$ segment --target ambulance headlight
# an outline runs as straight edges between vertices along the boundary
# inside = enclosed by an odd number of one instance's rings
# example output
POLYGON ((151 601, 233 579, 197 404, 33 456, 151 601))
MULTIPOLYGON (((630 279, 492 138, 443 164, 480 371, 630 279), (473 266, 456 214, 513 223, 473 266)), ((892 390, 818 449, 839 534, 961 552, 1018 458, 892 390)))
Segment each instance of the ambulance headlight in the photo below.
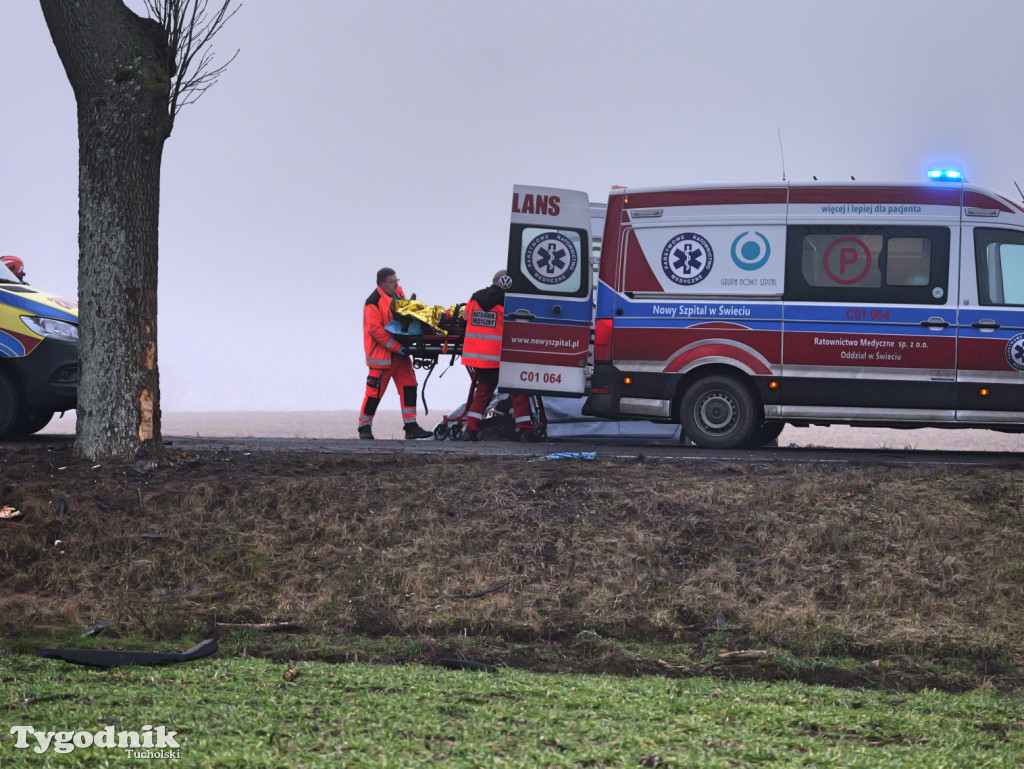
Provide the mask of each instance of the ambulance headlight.
POLYGON ((78 325, 68 322, 49 318, 34 316, 21 316, 22 322, 34 333, 43 337, 61 339, 67 341, 78 341, 78 325))

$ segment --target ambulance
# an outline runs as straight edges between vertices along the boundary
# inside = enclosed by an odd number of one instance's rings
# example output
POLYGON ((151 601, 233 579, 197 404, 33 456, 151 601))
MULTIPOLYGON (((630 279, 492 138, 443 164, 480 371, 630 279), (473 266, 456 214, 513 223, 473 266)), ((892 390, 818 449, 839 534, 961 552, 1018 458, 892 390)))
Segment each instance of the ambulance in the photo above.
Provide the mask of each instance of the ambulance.
POLYGON ((591 203, 584 192, 516 185, 513 192, 500 381, 500 390, 584 398, 583 414, 680 424, 688 439, 706 448, 756 447, 774 440, 785 425, 844 425, 905 428, 942 427, 1024 432, 1024 207, 1003 195, 965 182, 958 173, 942 171, 925 183, 789 182, 613 189, 605 206, 591 203), (599 238, 601 254, 591 269, 592 242, 599 238))
POLYGON ((56 413, 74 409, 76 405, 78 374, 78 324, 77 303, 39 290, 25 283, 0 260, 0 438, 29 435, 43 428, 56 413))

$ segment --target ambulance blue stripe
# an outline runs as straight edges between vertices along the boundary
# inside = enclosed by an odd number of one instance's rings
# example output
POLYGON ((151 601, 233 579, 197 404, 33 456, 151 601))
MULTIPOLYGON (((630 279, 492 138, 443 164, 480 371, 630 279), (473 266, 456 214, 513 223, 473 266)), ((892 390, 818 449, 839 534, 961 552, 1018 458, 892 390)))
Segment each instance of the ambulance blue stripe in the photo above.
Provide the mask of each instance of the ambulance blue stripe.
POLYGON ((20 357, 25 355, 25 347, 19 340, 7 333, 0 330, 0 357, 20 357))
POLYGON ((780 324, 783 319, 769 312, 761 312, 756 308, 747 308, 750 312, 735 312, 735 308, 726 308, 724 312, 720 313, 717 307, 714 313, 705 312, 689 314, 690 308, 682 308, 674 315, 665 313, 653 314, 649 309, 643 312, 627 311, 613 316, 616 325, 624 321, 659 321, 666 320, 675 321, 708 323, 713 322, 733 322, 743 324, 753 321, 780 324))
POLYGON ((597 288, 597 311, 596 313, 597 317, 605 318, 612 317, 617 300, 619 297, 605 281, 599 281, 597 288))
POLYGON ((701 322, 720 321, 744 323, 751 320, 774 321, 779 323, 782 319, 782 304, 759 304, 739 302, 703 301, 632 301, 625 299, 615 304, 614 311, 607 316, 613 317, 617 325, 623 319, 637 318, 644 319, 682 319, 701 322), (675 314, 669 314, 674 310, 675 314))
POLYGON ((787 319, 785 326, 785 333, 851 334, 870 336, 906 336, 910 335, 940 337, 955 337, 957 329, 952 325, 944 329, 931 329, 916 324, 900 324, 888 323, 862 324, 850 322, 844 323, 800 322, 787 319))
POLYGON ((722 330, 729 331, 751 330, 781 332, 782 328, 781 322, 772 320, 764 321, 759 320, 726 318, 635 318, 615 317, 614 322, 615 328, 657 328, 686 329, 701 326, 700 330, 710 334, 715 333, 715 329, 709 329, 704 324, 711 322, 735 323, 735 328, 722 330))
POLYGON ((985 337, 1000 336, 1007 334, 1007 338, 1014 336, 1024 328, 1024 308, 1007 308, 983 307, 979 308, 961 309, 959 315, 959 323, 964 335, 985 337), (978 322, 984 319, 994 321, 1002 326, 999 330, 983 332, 979 329, 972 329, 970 324, 978 322))
POLYGON ((922 320, 932 317, 940 317, 952 324, 956 323, 956 308, 937 307, 905 307, 897 305, 874 305, 847 303, 822 304, 812 306, 794 303, 789 303, 784 305, 785 321, 837 322, 862 321, 884 324, 919 324, 922 320), (858 313, 858 316, 851 317, 850 312, 858 313))
MULTIPOLYGON (((954 326, 939 330, 922 327, 918 324, 907 324, 879 323, 868 325, 850 322, 833 323, 786 321, 784 328, 786 333, 849 334, 868 336, 909 336, 955 337, 958 329, 954 326)), ((616 328, 686 329, 697 328, 709 322, 734 323, 741 330, 783 332, 783 323, 779 321, 744 318, 637 318, 615 317, 614 322, 616 328)), ((975 336, 975 329, 960 329, 961 336, 975 336)), ((715 331, 704 326, 699 329, 711 334, 715 331)), ((1020 332, 1014 331, 1004 338, 1009 338, 1020 332)), ((990 331, 987 338, 993 338, 990 331)), ((982 336, 979 330, 976 335, 982 336)))
POLYGON ((68 312, 30 299, 23 295, 20 295, 0 289, 0 303, 30 312, 41 317, 46 317, 78 324, 78 316, 68 312))
MULTIPOLYGON (((545 321, 553 321, 560 325, 591 325, 593 307, 589 298, 584 300, 561 297, 534 297, 522 295, 514 295, 514 306, 526 310, 545 321), (556 315, 551 312, 554 305, 558 305, 561 309, 560 313, 556 315)), ((507 319, 509 312, 511 294, 507 299, 505 307, 507 319)))

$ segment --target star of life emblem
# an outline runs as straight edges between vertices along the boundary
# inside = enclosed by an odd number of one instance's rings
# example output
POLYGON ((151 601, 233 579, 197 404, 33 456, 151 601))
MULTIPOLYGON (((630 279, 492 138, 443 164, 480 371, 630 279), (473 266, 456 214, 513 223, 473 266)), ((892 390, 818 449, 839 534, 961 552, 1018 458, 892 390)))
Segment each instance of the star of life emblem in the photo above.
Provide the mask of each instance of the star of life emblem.
POLYGON ((554 285, 566 281, 574 274, 578 261, 577 250, 570 239, 556 232, 546 232, 533 239, 527 247, 524 257, 526 269, 533 278, 542 284, 554 285))
POLYGON ((1008 363, 1015 369, 1019 371, 1024 371, 1024 332, 1013 337, 1007 342, 1005 355, 1008 363))
POLYGON ((714 258, 713 250, 707 239, 697 233, 685 232, 673 237, 666 245, 663 250, 661 264, 663 271, 670 280, 680 285, 689 286, 700 282, 705 279, 712 269, 714 258))

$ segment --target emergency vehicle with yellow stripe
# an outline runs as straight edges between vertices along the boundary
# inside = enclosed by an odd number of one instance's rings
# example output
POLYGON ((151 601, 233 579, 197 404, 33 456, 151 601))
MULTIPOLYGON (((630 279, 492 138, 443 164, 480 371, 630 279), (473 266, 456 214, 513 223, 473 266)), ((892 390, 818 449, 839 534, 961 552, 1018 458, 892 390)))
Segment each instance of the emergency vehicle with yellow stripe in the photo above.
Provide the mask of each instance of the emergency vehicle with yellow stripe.
POLYGON ((78 314, 76 302, 37 289, 23 282, 4 262, 0 260, 0 437, 14 437, 32 434, 43 428, 56 413, 74 409, 77 401, 78 365, 78 314))
POLYGON ((929 183, 791 182, 611 190, 607 205, 591 204, 585 192, 517 185, 513 191, 500 390, 587 398, 582 412, 591 416, 678 423, 692 442, 707 448, 753 447, 773 441, 785 425, 981 428, 1024 432, 1024 206, 1002 195, 965 182, 957 172, 936 172, 929 183), (593 241, 600 243, 600 255, 591 259, 593 241))

